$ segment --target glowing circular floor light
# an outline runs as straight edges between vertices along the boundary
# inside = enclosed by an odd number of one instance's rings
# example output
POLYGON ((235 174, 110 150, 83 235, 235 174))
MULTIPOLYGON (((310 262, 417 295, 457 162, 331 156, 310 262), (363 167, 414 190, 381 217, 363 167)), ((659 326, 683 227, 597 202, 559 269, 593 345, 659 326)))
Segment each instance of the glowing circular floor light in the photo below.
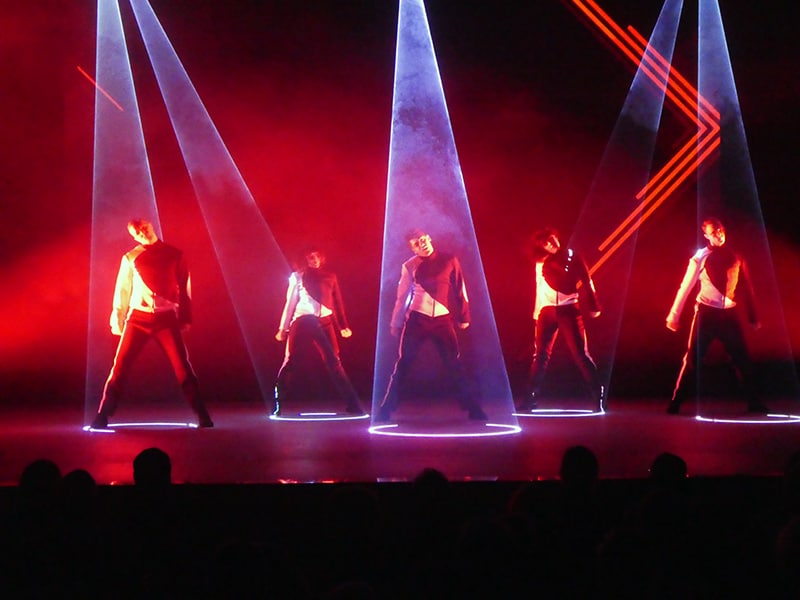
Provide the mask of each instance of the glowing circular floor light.
POLYGON ((412 431, 401 429, 399 424, 395 423, 387 424, 374 425, 369 428, 369 434, 397 437, 424 438, 468 438, 491 437, 506 435, 511 435, 521 433, 521 428, 517 425, 490 423, 482 424, 487 430, 483 431, 461 432, 445 432, 437 433, 430 431, 412 431))
POLYGON ((800 423, 800 415, 785 414, 777 413, 769 413, 765 415, 753 416, 746 416, 739 418, 724 418, 706 417, 698 414, 694 418, 698 421, 708 423, 735 424, 781 424, 800 423))
POLYGON ((355 415, 347 413, 325 412, 301 412, 289 415, 269 415, 268 420, 273 421, 300 422, 342 421, 346 421, 361 420, 369 418, 370 414, 355 415))
POLYGON ((517 417, 523 417, 528 418, 532 417, 547 418, 565 418, 588 417, 595 417, 605 415, 606 411, 601 408, 596 410, 592 409, 562 409, 555 408, 551 409, 534 409, 530 411, 522 412, 514 412, 513 415, 517 417))
POLYGON ((193 423, 181 422, 168 422, 159 421, 155 422, 143 422, 111 423, 106 427, 101 429, 92 428, 89 424, 83 427, 83 431, 102 433, 113 433, 115 430, 128 428, 137 429, 197 429, 198 425, 193 423))

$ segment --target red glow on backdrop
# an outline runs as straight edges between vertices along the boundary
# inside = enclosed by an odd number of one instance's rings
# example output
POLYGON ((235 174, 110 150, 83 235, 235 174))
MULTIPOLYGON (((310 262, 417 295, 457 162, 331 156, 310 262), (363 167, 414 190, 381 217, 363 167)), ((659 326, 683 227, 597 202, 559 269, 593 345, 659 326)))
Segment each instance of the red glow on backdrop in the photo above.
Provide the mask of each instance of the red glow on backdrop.
POLYGON ((15 293, 3 295, 4 309, 0 314, 0 362, 4 367, 33 365, 47 353, 44 349, 55 349, 67 356, 74 355, 79 365, 84 359, 82 355, 85 335, 85 300, 88 270, 85 241, 86 231, 74 230, 60 238, 40 246, 25 256, 20 256, 11 264, 0 269, 0 276, 5 281, 14 282, 15 293))
MULTIPOLYGON (((280 245, 292 253, 310 239, 326 244, 331 264, 338 271, 354 335, 342 344, 343 360, 363 393, 371 386, 390 118, 396 3, 356 3, 333 10, 333 3, 193 2, 193 18, 187 21, 183 3, 158 3, 159 15, 280 245)), ((561 3, 521 3, 430 3, 453 125, 503 349, 509 363, 529 361, 530 313, 522 243, 532 229, 549 222, 566 229, 575 221, 629 84, 619 63, 561 3)), ((33 390, 51 372, 70 374, 59 387, 77 398, 84 383, 94 87, 76 73, 76 65, 93 65, 95 15, 92 3, 65 3, 62 11, 47 11, 35 3, 10 3, 3 12, 6 86, 0 100, 5 115, 0 165, 0 187, 7 226, 0 238, 0 286, 7 308, 0 320, 0 394, 8 382, 26 380, 33 390)), ((779 17, 733 9, 727 17, 742 105, 792 343, 800 348, 797 274, 797 213, 787 203, 795 195, 790 161, 797 136, 796 94, 776 76, 796 63, 797 37, 774 27, 779 17)), ((146 59, 132 64, 167 240, 186 251, 192 270, 197 318, 188 343, 193 362, 215 403, 249 397, 252 376, 226 292, 165 110, 146 59)), ((666 202, 648 223, 659 222, 640 238, 616 370, 632 373, 631 391, 671 387, 684 339, 668 338, 661 321, 695 241, 695 210, 686 203, 666 202), (636 366, 664 370, 644 381, 636 366)), ((652 15, 652 4, 633 0, 620 13, 638 26, 652 15)), ((769 338, 755 337, 753 350, 760 357, 773 357, 769 338)), ((691 91, 676 81, 675 98, 690 107, 691 91)), ((119 256, 110 262, 109 310, 119 256)), ((279 367, 283 349, 275 342, 275 371, 279 367)), ((265 307, 278 323, 280 307, 265 307)), ((146 348, 160 366, 157 347, 146 348)), ((135 35, 127 41, 138 56, 135 35)), ((653 55, 653 69, 666 70, 653 55)), ((664 164, 678 171, 677 159, 664 164)), ((109 335, 109 361, 115 339, 109 335)), ((689 117, 681 110, 679 126, 689 117)))

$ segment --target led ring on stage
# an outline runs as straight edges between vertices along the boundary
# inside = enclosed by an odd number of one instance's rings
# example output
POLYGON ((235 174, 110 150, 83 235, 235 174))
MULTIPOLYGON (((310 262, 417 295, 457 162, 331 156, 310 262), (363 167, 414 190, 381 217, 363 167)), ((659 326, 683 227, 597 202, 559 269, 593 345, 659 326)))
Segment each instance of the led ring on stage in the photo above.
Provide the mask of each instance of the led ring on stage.
POLYGON ((740 418, 723 418, 705 417, 701 415, 696 415, 694 419, 701 422, 710 423, 737 424, 779 424, 800 423, 800 415, 773 413, 769 413, 765 415, 744 416, 740 418))
POLYGON ((357 415, 348 413, 324 412, 303 412, 294 414, 280 415, 271 414, 268 418, 272 421, 305 422, 336 421, 347 421, 367 419, 370 415, 367 413, 357 415))
POLYGON ((484 431, 464 432, 460 433, 456 432, 450 432, 436 433, 428 431, 413 431, 399 430, 397 422, 387 424, 374 425, 369 428, 369 434, 397 437, 428 438, 466 438, 489 437, 516 434, 521 433, 521 428, 517 425, 489 423, 481 424, 488 430, 484 431))
POLYGON ((198 424, 182 422, 133 422, 129 423, 110 423, 104 428, 93 428, 89 425, 82 427, 83 431, 99 433, 114 433, 115 430, 124 428, 143 429, 195 429, 199 428, 198 424))
POLYGON ((534 409, 524 412, 513 412, 514 416, 521 417, 559 418, 594 417, 605 415, 606 411, 601 408, 596 410, 590 409, 563 409, 554 408, 550 409, 534 409))

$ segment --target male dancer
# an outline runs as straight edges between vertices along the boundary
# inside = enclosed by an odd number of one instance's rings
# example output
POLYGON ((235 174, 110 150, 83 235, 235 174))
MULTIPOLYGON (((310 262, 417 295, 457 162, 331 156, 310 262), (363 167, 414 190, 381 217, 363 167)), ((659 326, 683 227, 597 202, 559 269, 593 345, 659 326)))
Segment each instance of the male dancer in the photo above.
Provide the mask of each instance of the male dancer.
POLYGON ((678 331, 680 316, 686 302, 699 280, 700 285, 696 300, 694 317, 689 335, 688 346, 673 394, 667 409, 667 414, 678 414, 682 403, 688 396, 695 382, 694 374, 715 338, 721 342, 731 357, 737 371, 736 375, 744 390, 750 412, 766 414, 768 409, 758 398, 754 382, 752 364, 746 342, 738 307, 742 307, 746 311, 748 322, 756 329, 760 328, 755 309, 753 290, 746 265, 742 257, 727 245, 725 227, 719 219, 711 217, 703 220, 701 229, 708 244, 692 257, 666 320, 666 327, 672 331, 678 331))
POLYGON ((572 249, 562 247, 557 230, 548 227, 535 232, 533 236, 534 252, 534 305, 533 318, 535 325, 534 352, 530 368, 528 396, 516 410, 529 411, 536 408, 557 333, 562 332, 573 359, 582 376, 589 394, 601 410, 605 410, 605 393, 600 381, 597 368, 588 350, 588 345, 581 310, 585 309, 593 319, 601 315, 594 284, 583 261, 572 249))
POLYGON ((275 388, 275 401, 272 414, 281 415, 281 403, 285 406, 287 399, 292 397, 291 386, 291 377, 296 365, 300 347, 307 344, 316 347, 339 394, 346 402, 346 411, 351 414, 360 415, 364 414, 356 392, 341 363, 336 331, 344 338, 348 338, 353 334, 347 323, 337 275, 325 266, 326 257, 319 249, 311 248, 305 254, 306 268, 291 274, 285 304, 276 338, 280 342, 287 341, 284 361, 279 371, 275 388))
POLYGON ((110 324, 112 333, 120 337, 113 365, 104 389, 98 412, 90 427, 95 430, 108 428, 108 417, 114 414, 133 363, 149 339, 154 338, 167 355, 187 401, 198 417, 199 427, 208 428, 214 425, 198 392, 198 381, 189 360, 182 333, 190 327, 191 317, 190 275, 184 255, 180 250, 159 240, 150 222, 137 218, 128 223, 128 231, 138 245, 123 256, 117 278, 110 324))
POLYGON ((472 420, 486 421, 487 417, 479 405, 460 361, 456 328, 467 329, 470 323, 469 304, 460 263, 455 256, 435 250, 431 237, 421 229, 415 229, 405 235, 414 256, 403 263, 390 325, 392 336, 400 335, 400 346, 399 355, 384 398, 381 404, 378 420, 389 421, 403 392, 415 358, 427 340, 431 341, 438 350, 451 385, 457 392, 460 405, 472 420))

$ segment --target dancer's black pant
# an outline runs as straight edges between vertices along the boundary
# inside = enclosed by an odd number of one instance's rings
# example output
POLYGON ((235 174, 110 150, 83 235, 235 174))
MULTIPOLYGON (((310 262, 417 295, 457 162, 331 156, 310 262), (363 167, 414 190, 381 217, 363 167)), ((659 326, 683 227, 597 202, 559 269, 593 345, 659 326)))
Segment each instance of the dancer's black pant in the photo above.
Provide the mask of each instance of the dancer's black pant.
POLYGON ((114 415, 133 364, 149 340, 154 339, 167 356, 187 402, 195 413, 201 416, 207 416, 206 407, 198 393, 198 381, 189 359, 176 314, 172 311, 154 313, 132 310, 126 322, 119 342, 111 371, 105 385, 98 413, 107 416, 114 415))
POLYGON ((289 331, 284 361, 278 373, 276 385, 276 400, 282 404, 291 399, 292 395, 291 377, 297 366, 299 348, 304 345, 310 345, 316 347, 338 393, 347 403, 350 409, 354 409, 360 405, 357 393, 343 367, 340 358, 333 317, 320 317, 313 315, 303 315, 293 320, 289 331))
POLYGON ((757 403, 757 391, 754 380, 752 363, 746 341, 739 311, 735 308, 721 309, 697 303, 689 337, 688 346, 673 394, 672 402, 678 405, 696 392, 696 373, 714 339, 719 340, 731 358, 736 371, 736 376, 744 391, 748 403, 752 405, 757 403))
POLYGON ((534 396, 540 394, 554 345, 560 331, 590 395, 597 394, 600 387, 598 371, 595 363, 589 353, 583 318, 577 304, 559 306, 548 306, 541 309, 536 322, 534 352, 529 373, 529 392, 534 396))
POLYGON ((406 393, 406 387, 415 359, 426 342, 431 341, 438 351, 443 364, 443 368, 451 388, 456 391, 460 406, 465 410, 476 410, 478 406, 473 389, 467 377, 460 359, 457 336, 451 314, 432 318, 412 310, 407 318, 402 331, 400 343, 399 355, 381 406, 388 411, 396 410, 400 397, 406 393))

